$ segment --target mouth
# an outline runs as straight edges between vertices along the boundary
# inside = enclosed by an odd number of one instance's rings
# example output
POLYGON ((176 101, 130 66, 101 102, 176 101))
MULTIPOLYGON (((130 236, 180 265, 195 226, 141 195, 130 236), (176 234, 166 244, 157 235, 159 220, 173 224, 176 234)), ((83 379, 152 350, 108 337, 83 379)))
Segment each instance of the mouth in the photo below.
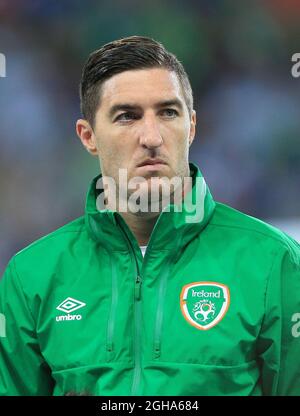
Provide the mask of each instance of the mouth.
POLYGON ((158 170, 166 166, 166 163, 161 159, 146 159, 141 163, 136 166, 139 168, 144 168, 148 170, 153 171, 158 170))

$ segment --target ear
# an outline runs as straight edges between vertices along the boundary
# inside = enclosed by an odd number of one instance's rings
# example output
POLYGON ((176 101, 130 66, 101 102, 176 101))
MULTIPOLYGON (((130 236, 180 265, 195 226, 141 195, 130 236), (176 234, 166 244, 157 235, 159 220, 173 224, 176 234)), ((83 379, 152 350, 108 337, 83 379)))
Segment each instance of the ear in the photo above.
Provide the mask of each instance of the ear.
POLYGON ((190 125, 190 132, 189 141, 189 145, 190 147, 194 139, 196 130, 196 114, 195 110, 192 110, 190 125))
POLYGON ((83 145, 89 153, 95 156, 98 154, 97 148, 97 144, 94 132, 90 124, 87 120, 83 119, 79 119, 76 123, 76 132, 83 145))

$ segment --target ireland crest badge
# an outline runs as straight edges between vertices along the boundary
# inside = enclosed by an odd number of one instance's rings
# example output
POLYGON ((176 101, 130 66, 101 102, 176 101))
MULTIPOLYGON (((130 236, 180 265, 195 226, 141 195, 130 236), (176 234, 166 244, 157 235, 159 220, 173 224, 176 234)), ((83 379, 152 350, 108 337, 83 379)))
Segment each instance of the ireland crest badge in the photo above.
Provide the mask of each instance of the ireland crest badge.
POLYGON ((220 322, 225 315, 228 309, 230 301, 230 295, 229 288, 223 284, 215 282, 194 282, 183 286, 180 296, 180 302, 181 310, 185 319, 192 325, 201 330, 208 330, 220 322))

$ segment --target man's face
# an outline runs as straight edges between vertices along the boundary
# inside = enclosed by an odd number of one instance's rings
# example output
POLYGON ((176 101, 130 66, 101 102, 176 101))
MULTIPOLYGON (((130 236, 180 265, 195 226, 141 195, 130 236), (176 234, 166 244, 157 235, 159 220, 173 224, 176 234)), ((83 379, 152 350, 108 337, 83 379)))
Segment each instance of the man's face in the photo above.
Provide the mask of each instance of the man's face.
POLYGON ((151 177, 168 177, 168 178, 189 176, 188 156, 189 146, 193 140, 195 133, 196 116, 194 110, 191 118, 184 98, 180 83, 175 73, 162 68, 153 68, 140 70, 129 70, 116 75, 105 81, 102 86, 100 104, 95 116, 95 123, 91 135, 90 142, 95 146, 100 162, 102 174, 113 178, 118 186, 119 178, 119 169, 126 169, 128 181, 134 177, 141 176, 147 179, 147 183, 151 177))

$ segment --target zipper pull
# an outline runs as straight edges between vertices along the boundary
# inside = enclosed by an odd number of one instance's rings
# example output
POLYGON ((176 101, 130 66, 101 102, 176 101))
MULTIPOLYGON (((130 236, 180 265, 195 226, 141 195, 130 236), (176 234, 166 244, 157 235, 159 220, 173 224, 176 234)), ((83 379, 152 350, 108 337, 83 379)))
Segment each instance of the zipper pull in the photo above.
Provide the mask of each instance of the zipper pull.
POLYGON ((160 343, 159 341, 155 341, 154 346, 154 357, 157 358, 160 356, 160 343))
POLYGON ((136 300, 140 300, 141 296, 141 287, 142 281, 139 275, 137 275, 135 283, 135 298, 136 300))

